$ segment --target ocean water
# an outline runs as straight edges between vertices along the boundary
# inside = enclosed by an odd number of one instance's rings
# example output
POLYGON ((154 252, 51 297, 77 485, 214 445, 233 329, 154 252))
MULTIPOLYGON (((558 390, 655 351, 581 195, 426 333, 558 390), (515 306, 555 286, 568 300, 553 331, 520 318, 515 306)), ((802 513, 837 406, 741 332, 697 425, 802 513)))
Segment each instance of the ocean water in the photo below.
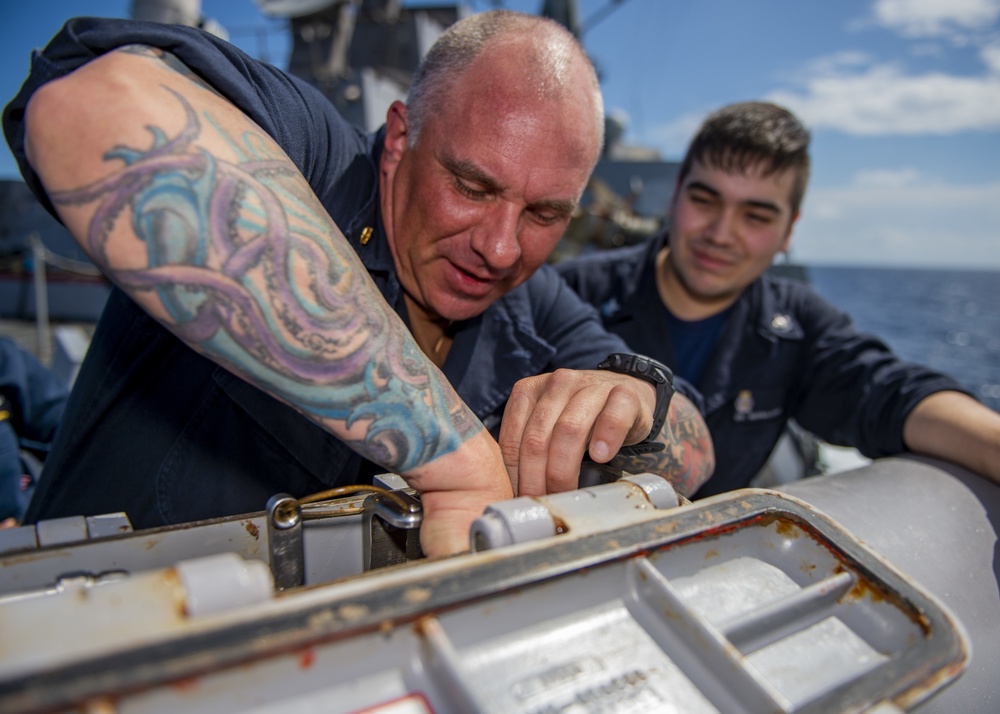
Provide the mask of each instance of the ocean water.
POLYGON ((1000 413, 1000 272, 976 271, 838 267, 809 267, 809 276, 814 288, 829 301, 850 314, 859 329, 878 335, 902 358, 923 364, 952 376, 992 409, 1000 413))

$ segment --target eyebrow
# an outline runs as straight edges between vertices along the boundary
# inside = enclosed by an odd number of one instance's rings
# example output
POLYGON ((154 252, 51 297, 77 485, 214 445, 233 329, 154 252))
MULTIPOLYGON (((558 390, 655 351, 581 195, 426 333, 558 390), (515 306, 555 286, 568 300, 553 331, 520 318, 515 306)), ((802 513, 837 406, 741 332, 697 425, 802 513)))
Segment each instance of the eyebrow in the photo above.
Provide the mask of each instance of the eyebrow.
MULTIPOLYGON (((468 161, 445 156, 441 158, 441 163, 449 171, 457 176, 480 184, 487 190, 494 193, 502 193, 504 187, 495 179, 477 166, 468 161)), ((528 208, 535 210, 547 210, 567 215, 571 214, 577 206, 577 201, 571 200, 550 199, 529 204, 528 208)))
MULTIPOLYGON (((780 214, 783 212, 780 205, 771 201, 755 200, 751 199, 742 203, 753 208, 761 209, 780 214)), ((717 198, 721 198, 721 193, 709 185, 699 181, 691 181, 686 187, 687 190, 699 190, 708 193, 717 198)))
POLYGON ((441 158, 441 162, 444 167, 452 173, 456 175, 483 185, 488 190, 499 193, 503 188, 501 184, 491 176, 477 166, 468 161, 445 156, 441 158))

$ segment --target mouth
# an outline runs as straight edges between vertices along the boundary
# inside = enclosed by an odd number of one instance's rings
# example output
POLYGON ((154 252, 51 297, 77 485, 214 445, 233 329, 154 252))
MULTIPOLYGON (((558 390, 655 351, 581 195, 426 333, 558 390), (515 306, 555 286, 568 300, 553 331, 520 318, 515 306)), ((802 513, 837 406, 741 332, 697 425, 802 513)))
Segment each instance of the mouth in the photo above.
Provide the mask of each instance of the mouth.
POLYGON ((498 278, 469 270, 449 261, 448 265, 451 276, 451 282, 457 292, 468 297, 481 298, 489 294, 500 281, 498 278))
POLYGON ((703 248, 692 248, 691 251, 693 257, 697 264, 704 269, 715 272, 729 269, 735 263, 732 259, 726 256, 721 255, 711 250, 707 250, 703 248))

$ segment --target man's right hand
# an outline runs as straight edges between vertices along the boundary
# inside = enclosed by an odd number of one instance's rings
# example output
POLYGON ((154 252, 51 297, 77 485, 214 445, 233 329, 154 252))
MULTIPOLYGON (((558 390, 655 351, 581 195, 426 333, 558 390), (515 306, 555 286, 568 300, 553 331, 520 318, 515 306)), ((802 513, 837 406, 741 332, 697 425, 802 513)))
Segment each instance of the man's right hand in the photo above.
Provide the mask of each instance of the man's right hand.
POLYGON ((424 514, 424 523, 421 529, 421 543, 424 553, 430 557, 453 554, 468 551, 471 524, 491 503, 512 498, 514 494, 503 463, 498 444, 484 428, 479 434, 464 443, 456 450, 404 475, 409 485, 420 493, 424 514))

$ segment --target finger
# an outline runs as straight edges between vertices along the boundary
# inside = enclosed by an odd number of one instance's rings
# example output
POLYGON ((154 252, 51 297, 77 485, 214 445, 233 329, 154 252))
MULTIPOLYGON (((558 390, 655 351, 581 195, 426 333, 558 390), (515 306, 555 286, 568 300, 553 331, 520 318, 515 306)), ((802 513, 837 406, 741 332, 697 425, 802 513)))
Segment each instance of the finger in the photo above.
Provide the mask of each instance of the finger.
POLYGON ((605 463, 615 456, 632 433, 640 412, 640 404, 634 392, 621 386, 615 386, 609 392, 602 409, 595 419, 588 447, 589 456, 594 462, 605 463))
POLYGON ((555 493, 578 488, 581 464, 589 443, 594 422, 605 406, 610 385, 606 379, 594 379, 590 373, 571 370, 559 370, 549 375, 536 407, 538 411, 530 417, 522 443, 521 457, 522 493, 527 493, 523 474, 530 473, 531 489, 544 488, 544 493, 555 493), (540 445, 537 452, 529 452, 536 442, 540 445), (532 429, 538 429, 537 438, 532 439, 532 429))
POLYGON ((540 496, 548 493, 547 472, 550 442, 555 422, 562 410, 554 396, 549 394, 544 396, 534 405, 521 436, 518 457, 518 494, 525 496, 540 496))
POLYGON ((566 404, 579 388, 580 382, 577 374, 569 370, 556 370, 555 372, 540 376, 530 385, 537 390, 529 397, 534 401, 529 408, 520 437, 518 456, 518 494, 528 496, 541 496, 549 492, 548 473, 553 434, 559 419, 566 409, 566 404))
POLYGON ((534 402, 530 395, 530 391, 524 383, 528 380, 523 380, 515 385, 505 407, 498 438, 503 460, 510 479, 514 495, 519 495, 520 474, 519 470, 520 448, 524 427, 534 402))
POLYGON ((572 396, 555 422, 550 439, 546 465, 546 488, 550 494, 578 488, 581 464, 587 451, 595 421, 602 412, 607 400, 607 395, 604 387, 597 385, 591 385, 572 396))
POLYGON ((539 463, 545 465, 541 455, 546 452, 552 424, 560 409, 559 404, 564 398, 552 392, 549 385, 550 374, 520 380, 514 387, 504 412, 499 441, 503 458, 516 495, 538 496, 546 494, 544 468, 539 469, 539 463))

